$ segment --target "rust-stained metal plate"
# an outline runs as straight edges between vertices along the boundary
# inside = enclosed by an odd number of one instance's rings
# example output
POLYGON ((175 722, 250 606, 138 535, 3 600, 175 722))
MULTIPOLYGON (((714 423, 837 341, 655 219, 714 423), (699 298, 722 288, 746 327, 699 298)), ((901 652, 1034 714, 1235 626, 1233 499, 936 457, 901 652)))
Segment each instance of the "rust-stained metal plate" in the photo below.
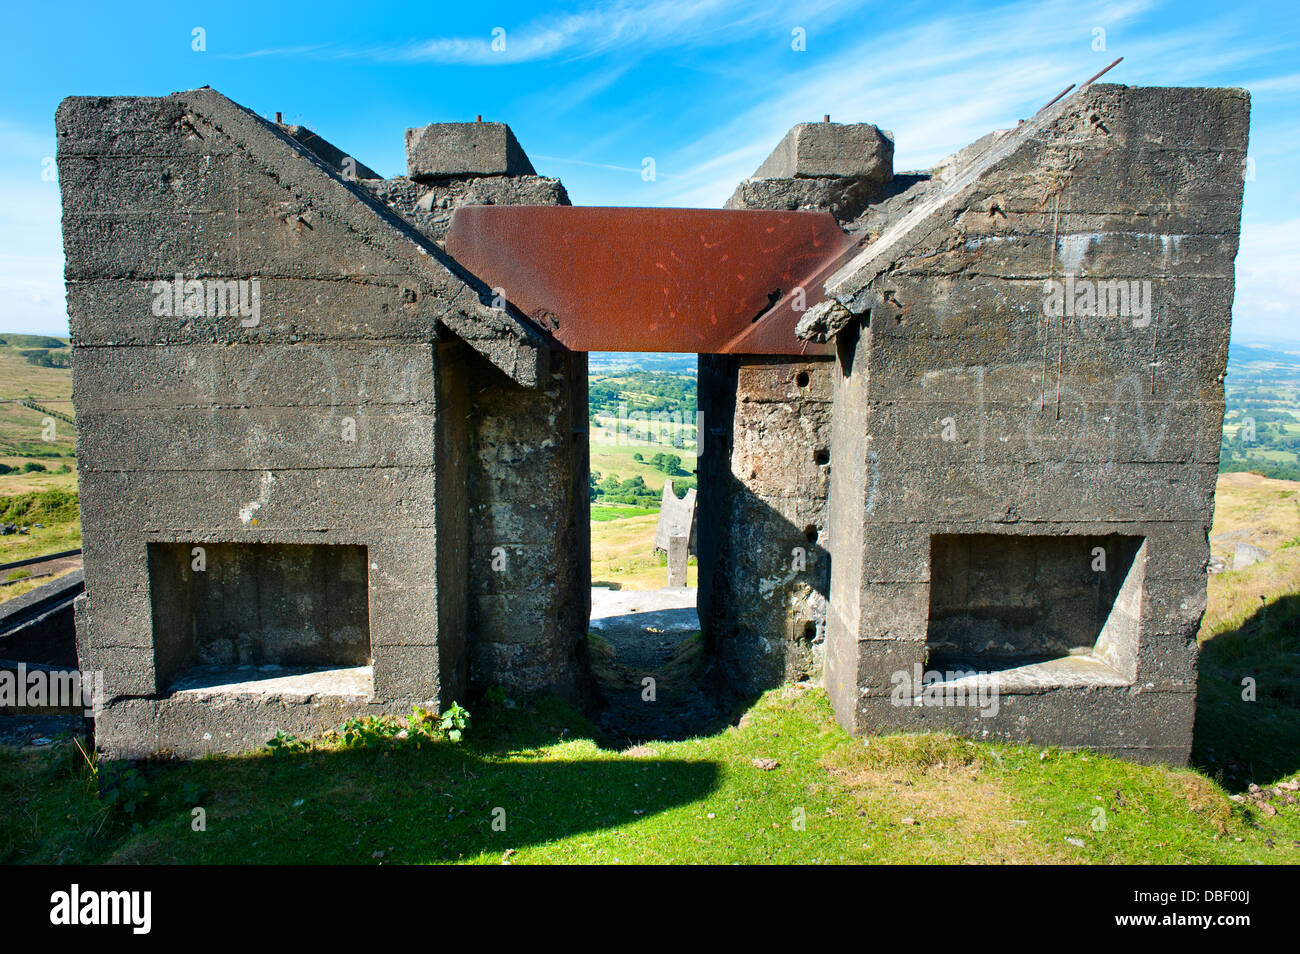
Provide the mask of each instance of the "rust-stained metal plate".
POLYGON ((827 353, 827 346, 797 340, 792 330, 803 311, 822 300, 822 280, 852 243, 829 213, 725 210, 573 207, 469 206, 455 210, 446 238, 446 249, 455 259, 568 348, 577 351, 639 351, 802 355, 827 353))

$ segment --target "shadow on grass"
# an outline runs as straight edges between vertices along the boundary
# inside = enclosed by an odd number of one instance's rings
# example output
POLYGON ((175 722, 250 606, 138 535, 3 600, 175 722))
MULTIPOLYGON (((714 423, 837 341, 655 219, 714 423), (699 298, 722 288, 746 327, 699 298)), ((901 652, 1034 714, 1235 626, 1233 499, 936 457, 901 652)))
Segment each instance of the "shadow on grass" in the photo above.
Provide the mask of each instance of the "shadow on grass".
POLYGON ((539 747, 588 735, 585 725, 573 724, 574 733, 561 728, 552 712, 497 712, 487 717, 476 742, 384 745, 361 749, 317 751, 299 755, 207 759, 189 763, 157 765, 148 770, 151 795, 135 822, 140 826, 117 851, 115 860, 140 862, 273 863, 438 863, 485 856, 498 861, 506 851, 616 829, 701 799, 718 787, 722 768, 714 762, 652 758, 544 758, 539 747), (193 807, 204 807, 208 831, 194 834, 190 824, 193 807))
POLYGON ((1195 733, 1193 744, 1193 763, 1233 792, 1243 790, 1252 782, 1264 785, 1295 773, 1300 767, 1300 595, 1292 594, 1263 606, 1240 626, 1207 639, 1201 644, 1195 733), (1249 699, 1247 679, 1253 680, 1254 701, 1249 699))

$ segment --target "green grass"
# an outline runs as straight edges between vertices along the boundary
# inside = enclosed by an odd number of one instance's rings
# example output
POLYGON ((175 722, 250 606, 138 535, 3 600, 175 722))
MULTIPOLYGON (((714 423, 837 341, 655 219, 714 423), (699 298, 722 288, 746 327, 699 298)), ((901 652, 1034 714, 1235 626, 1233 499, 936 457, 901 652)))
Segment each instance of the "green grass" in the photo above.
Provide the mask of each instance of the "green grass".
POLYGON ((657 451, 678 455, 682 460, 681 470, 686 474, 671 478, 680 497, 684 479, 694 480, 692 472, 696 466, 696 457, 691 451, 675 448, 667 444, 613 444, 612 431, 592 424, 590 430, 590 469, 601 474, 603 478, 616 473, 622 480, 641 476, 648 487, 658 492, 662 490, 665 480, 670 478, 662 471, 651 466, 648 461, 657 451), (634 455, 640 453, 645 460, 637 461, 634 455))
POLYGON ((33 348, 51 347, 51 343, 63 342, 65 352, 67 340, 0 332, 0 462, 19 469, 28 461, 40 461, 52 471, 65 463, 74 469, 72 474, 37 473, 29 474, 20 473, 0 475, 0 494, 11 494, 50 488, 75 490, 75 426, 62 420, 54 420, 52 440, 48 440, 47 415, 17 402, 30 396, 39 404, 64 413, 73 414, 71 369, 41 367, 27 361, 21 352, 33 348))
MULTIPOLYGON (((50 490, 0 498, 0 522, 29 526, 29 533, 0 536, 0 563, 7 563, 55 552, 78 548, 82 544, 77 493, 60 490, 50 490), (44 524, 42 528, 33 527, 35 523, 44 524)), ((0 599, 18 594, 14 587, 0 591, 0 599)))
POLYGON ((649 515, 659 513, 658 508, 628 506, 618 505, 604 505, 592 504, 591 509, 591 521, 602 522, 649 515))
POLYGON ((789 688, 770 692, 751 709, 742 726, 685 742, 655 743, 624 753, 606 746, 585 719, 558 701, 544 699, 533 708, 479 705, 467 742, 423 745, 395 742, 348 750, 335 740, 304 754, 209 758, 186 763, 154 763, 144 773, 148 796, 132 816, 101 805, 71 744, 32 754, 0 749, 0 803, 13 807, 0 816, 0 862, 252 863, 626 863, 1065 862, 1069 863, 1300 862, 1300 810, 1283 808, 1275 818, 1258 817, 1194 771, 1136 766, 1098 755, 975 743, 940 733, 852 739, 836 725, 822 691, 789 688), (207 831, 195 832, 191 823, 196 806, 206 811, 207 831), (754 767, 756 758, 776 759, 775 771, 754 767), (501 809, 506 830, 492 829, 501 809))
POLYGON ((48 336, 17 333, 2 333, 0 337, 0 345, 6 346, 17 349, 48 349, 63 350, 69 346, 69 339, 48 336))
MULTIPOLYGON (((1252 782, 1267 786, 1297 775, 1300 758, 1300 548, 1283 546, 1300 528, 1300 485, 1236 474, 1221 479, 1214 532, 1241 531, 1274 550, 1268 561, 1211 578, 1202 645, 1193 768, 1143 767, 1093 753, 974 742, 941 733, 850 738, 834 721, 824 692, 791 687, 772 691, 756 702, 740 725, 704 737, 621 752, 564 702, 541 698, 514 708, 479 701, 466 742, 416 746, 396 742, 353 750, 328 737, 301 755, 256 754, 144 765, 145 798, 131 815, 99 799, 78 749, 68 742, 30 753, 0 747, 0 863, 421 863, 694 862, 717 863, 1300 863, 1300 806, 1274 801, 1276 816, 1232 799, 1252 782), (195 807, 206 811, 207 831, 191 828, 195 807), (1257 680, 1254 701, 1241 697, 1245 676, 1257 680), (495 809, 505 809, 505 831, 492 830, 495 809), (758 757, 779 762, 771 772, 753 766, 758 757)), ((608 550, 609 561, 641 559, 654 524, 651 513, 600 521, 592 544, 608 550)), ((4 501, 5 514, 72 516, 70 499, 46 496, 4 501)), ((33 538, 0 537, 0 544, 33 545, 33 538)))

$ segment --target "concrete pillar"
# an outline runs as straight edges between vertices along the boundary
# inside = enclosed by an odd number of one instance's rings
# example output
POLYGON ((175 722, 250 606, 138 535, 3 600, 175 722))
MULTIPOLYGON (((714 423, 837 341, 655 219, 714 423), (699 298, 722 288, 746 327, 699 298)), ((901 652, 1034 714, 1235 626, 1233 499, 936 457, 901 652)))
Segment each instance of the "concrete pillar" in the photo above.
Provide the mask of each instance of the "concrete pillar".
POLYGON ((689 549, 689 538, 682 535, 675 535, 670 537, 667 552, 667 587, 672 588, 679 588, 687 586, 687 569, 689 549))

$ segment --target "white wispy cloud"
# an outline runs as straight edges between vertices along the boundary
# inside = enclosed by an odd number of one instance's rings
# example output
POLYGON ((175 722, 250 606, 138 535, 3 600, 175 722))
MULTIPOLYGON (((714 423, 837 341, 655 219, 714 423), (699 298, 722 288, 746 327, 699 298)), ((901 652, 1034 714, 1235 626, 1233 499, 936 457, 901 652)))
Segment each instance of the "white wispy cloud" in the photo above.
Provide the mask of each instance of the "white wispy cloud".
MULTIPOLYGON (((60 198, 57 183, 41 179, 41 165, 32 159, 29 176, 21 179, 7 178, 0 180, 0 194, 6 198, 0 207, 0 278, 0 330, 67 335, 67 325, 60 224, 60 198)), ((34 158, 45 148, 53 149, 53 143, 44 144, 42 137, 16 132, 17 136, 27 139, 34 158)), ((5 135, 5 142, 14 142, 13 137, 5 135)))
POLYGON ((794 0, 790 2, 715 0, 654 0, 639 2, 598 3, 576 12, 544 15, 518 26, 502 23, 483 36, 435 37, 383 52, 383 58, 450 64, 497 65, 560 57, 572 59, 634 48, 635 55, 645 55, 671 45, 683 46, 716 43, 722 30, 730 42, 759 30, 769 30, 773 16, 812 21, 836 5, 826 0, 794 0))
POLYGON ((230 52, 216 51, 214 55, 219 58, 240 59, 250 59, 268 57, 290 57, 329 52, 333 47, 329 44, 309 44, 296 46, 264 48, 245 52, 230 52))
POLYGON ((1243 225, 1236 269, 1236 292, 1234 302, 1234 322, 1237 331, 1247 331, 1253 334, 1300 338, 1300 267, 1300 217, 1274 223, 1250 222, 1243 225))
MULTIPOLYGON (((1224 85, 1224 75, 1279 105, 1273 115, 1256 108, 1251 149, 1267 191, 1254 194, 1263 207, 1244 225, 1238 264, 1237 314, 1250 324, 1285 325, 1295 310, 1300 228, 1294 187, 1281 186, 1300 146, 1292 115, 1282 108, 1300 88, 1284 35, 1254 29, 1235 11, 1180 21, 1175 0, 1016 0, 997 6, 909 18, 880 0, 837 4, 824 0, 619 0, 504 24, 505 50, 493 50, 491 34, 431 37, 408 43, 349 48, 345 42, 259 49, 233 55, 254 61, 280 56, 477 66, 544 61, 573 64, 550 85, 520 90, 515 106, 583 117, 583 104, 623 82, 645 84, 637 65, 658 54, 665 64, 682 48, 692 71, 715 80, 669 85, 670 95, 709 98, 707 126, 699 134, 640 115, 636 105, 603 113, 600 122, 573 122, 569 139, 552 136, 539 160, 593 170, 602 199, 668 206, 718 207, 793 125, 829 114, 839 122, 874 122, 896 134, 896 169, 925 168, 993 129, 1015 125, 1070 82, 1079 82, 1118 55, 1126 60, 1108 79, 1137 85, 1224 85), (790 24, 806 28, 808 53, 788 50, 790 24), (645 154, 656 159, 658 180, 644 185, 638 163, 645 154), (1091 49, 1097 28, 1106 30, 1106 50, 1091 49)), ((32 330, 54 330, 45 321, 62 322, 57 190, 3 182, 7 205, 0 212, 0 322, 14 328, 14 317, 44 315, 32 330)), ((0 154, 11 157, 4 173, 24 175, 54 150, 52 138, 0 122, 0 154)))
MULTIPOLYGON (((1100 26, 1112 33, 1127 20, 1152 10, 1152 0, 1082 4, 1019 2, 992 9, 956 14, 912 26, 863 30, 861 42, 844 47, 832 57, 822 58, 793 79, 784 75, 759 88, 747 87, 748 107, 662 165, 671 167, 673 159, 685 166, 678 189, 663 196, 665 204, 718 205, 796 122, 814 121, 826 112, 839 122, 873 122, 896 134, 896 169, 924 168, 994 129, 1016 124, 1071 82, 1079 82, 1121 53, 1112 45, 1097 53, 1091 47, 1093 26, 1100 26), (731 163, 721 166, 713 156, 731 155, 731 163)), ((810 45, 822 39, 810 32, 810 45)))

